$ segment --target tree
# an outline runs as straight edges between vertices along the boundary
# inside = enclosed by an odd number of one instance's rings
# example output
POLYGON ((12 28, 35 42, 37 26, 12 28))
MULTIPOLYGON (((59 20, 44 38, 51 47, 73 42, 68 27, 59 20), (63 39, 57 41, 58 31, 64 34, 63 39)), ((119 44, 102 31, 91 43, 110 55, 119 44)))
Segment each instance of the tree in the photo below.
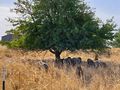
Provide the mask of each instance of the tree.
MULTIPOLYGON (((19 32, 22 38, 20 45, 18 43, 17 46, 23 48, 30 50, 48 50, 52 53, 55 54, 56 60, 60 60, 60 54, 64 51, 66 50, 73 51, 81 49, 84 50, 89 49, 93 49, 100 50, 107 47, 107 46, 106 42, 113 39, 113 35, 112 31, 114 30, 115 26, 112 22, 113 21, 108 21, 104 23, 97 18, 96 19, 94 13, 91 9, 85 2, 84 0, 19 0, 15 3, 16 7, 13 11, 20 14, 22 16, 16 20, 17 19, 9 19, 9 20, 14 26, 15 24, 17 29, 14 30, 19 32)), ((15 40, 18 41, 20 40, 15 40)))

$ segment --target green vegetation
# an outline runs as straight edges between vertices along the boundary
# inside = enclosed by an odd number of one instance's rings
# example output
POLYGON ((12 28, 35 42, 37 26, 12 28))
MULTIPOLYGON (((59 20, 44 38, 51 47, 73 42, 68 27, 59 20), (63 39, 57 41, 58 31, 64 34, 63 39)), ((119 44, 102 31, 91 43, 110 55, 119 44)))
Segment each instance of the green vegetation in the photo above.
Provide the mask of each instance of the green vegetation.
POLYGON ((89 49, 98 50, 102 50, 107 47, 108 47, 108 41, 109 41, 113 40, 114 36, 113 32, 111 31, 114 31, 116 26, 114 24, 112 20, 107 20, 104 24, 100 19, 95 17, 95 14, 91 9, 85 2, 84 0, 31 0, 17 0, 19 1, 15 2, 16 8, 12 10, 22 16, 17 19, 10 19, 8 20, 16 26, 16 29, 12 30, 11 29, 11 33, 14 33, 20 37, 11 42, 11 46, 14 47, 22 48, 30 50, 48 50, 54 54, 55 54, 56 60, 60 60, 60 54, 64 51, 66 50, 73 51, 81 49, 84 50, 89 49))
POLYGON ((5 45, 9 47, 10 46, 10 42, 6 41, 0 41, 0 45, 5 45))
POLYGON ((114 41, 113 42, 113 46, 119 48, 120 46, 120 29, 115 35, 114 41))

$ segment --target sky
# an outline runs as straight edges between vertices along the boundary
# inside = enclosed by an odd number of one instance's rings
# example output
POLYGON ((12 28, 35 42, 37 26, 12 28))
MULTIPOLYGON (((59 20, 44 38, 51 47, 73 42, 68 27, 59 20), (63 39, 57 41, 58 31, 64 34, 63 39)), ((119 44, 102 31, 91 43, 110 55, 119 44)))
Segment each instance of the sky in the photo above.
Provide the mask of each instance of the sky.
MULTIPOLYGON (((93 7, 93 11, 95 11, 97 18, 98 16, 101 20, 106 21, 104 20, 109 19, 113 17, 114 17, 114 19, 115 23, 119 26, 117 27, 120 27, 120 21, 119 23, 120 17, 120 0, 85 0, 92 9, 93 7)), ((13 3, 17 0, 0 0, 0 38, 1 40, 1 36, 5 35, 5 31, 10 30, 12 28, 13 28, 11 24, 4 19, 10 17, 14 17, 18 16, 14 13, 12 13, 11 14, 10 9, 14 7, 14 4, 13 3)))

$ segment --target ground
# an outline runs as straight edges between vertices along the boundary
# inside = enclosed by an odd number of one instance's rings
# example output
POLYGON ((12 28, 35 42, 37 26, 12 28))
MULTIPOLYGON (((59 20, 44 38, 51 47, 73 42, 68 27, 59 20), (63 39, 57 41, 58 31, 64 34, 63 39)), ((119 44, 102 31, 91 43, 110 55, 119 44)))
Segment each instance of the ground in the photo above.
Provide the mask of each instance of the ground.
MULTIPOLYGON (((54 55, 47 51, 42 52, 34 51, 25 52, 21 50, 16 50, 8 49, 8 48, 4 46, 0 46, 0 81, 2 81, 2 69, 4 66, 7 70, 6 83, 6 90, 120 90, 120 49, 116 48, 113 48, 111 49, 109 54, 107 54, 105 53, 99 56, 99 59, 107 63, 109 67, 105 68, 100 68, 96 69, 92 68, 87 68, 84 66, 82 66, 82 67, 84 74, 84 80, 80 78, 77 77, 75 73, 75 70, 73 69, 69 72, 65 71, 67 70, 55 68, 52 64, 50 65, 49 66, 49 70, 47 73, 42 69, 37 68, 35 65, 30 65, 32 64, 27 63, 27 60, 41 60, 45 59, 46 60, 50 60, 54 59, 54 55)), ((73 53, 69 52, 63 52, 62 54, 62 58, 71 57, 80 57, 85 61, 89 58, 94 59, 94 53, 90 52, 89 53, 85 53, 81 51, 78 51, 73 53)), ((0 82, 0 88, 2 88, 2 82, 0 82)))

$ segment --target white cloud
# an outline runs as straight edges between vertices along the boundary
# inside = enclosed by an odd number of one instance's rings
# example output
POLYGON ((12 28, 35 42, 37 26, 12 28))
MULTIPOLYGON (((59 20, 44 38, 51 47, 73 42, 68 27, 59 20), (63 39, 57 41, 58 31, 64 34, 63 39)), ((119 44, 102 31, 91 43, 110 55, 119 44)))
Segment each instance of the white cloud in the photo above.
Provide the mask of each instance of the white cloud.
POLYGON ((6 31, 11 29, 12 28, 13 28, 11 24, 5 20, 6 18, 11 17, 11 18, 14 17, 18 16, 14 13, 10 12, 10 8, 14 8, 13 7, 1 6, 0 7, 0 39, 1 37, 1 36, 5 35, 5 33, 6 31))

